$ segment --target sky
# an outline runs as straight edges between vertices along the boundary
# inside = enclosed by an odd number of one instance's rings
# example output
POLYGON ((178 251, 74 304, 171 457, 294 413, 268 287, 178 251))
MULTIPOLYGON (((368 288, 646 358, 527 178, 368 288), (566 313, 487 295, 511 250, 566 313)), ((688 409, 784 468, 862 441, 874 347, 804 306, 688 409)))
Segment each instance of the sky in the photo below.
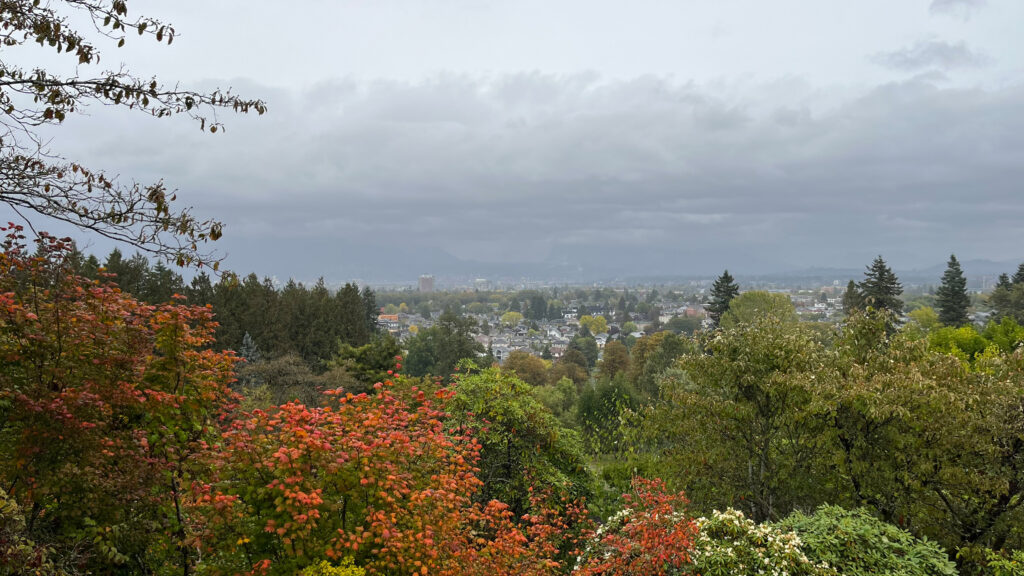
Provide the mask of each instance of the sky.
POLYGON ((1024 35, 1024 3, 1017 0, 629 0, 431 0, 269 2, 265 0, 132 0, 129 8, 171 22, 178 32, 172 47, 131 39, 125 48, 104 50, 102 62, 200 89, 219 87, 266 100, 269 112, 263 117, 221 116, 226 132, 206 135, 186 119, 156 120, 121 110, 91 108, 53 131, 52 147, 61 154, 142 182, 163 178, 198 215, 224 220, 225 236, 217 245, 228 268, 283 278, 374 281, 414 279, 421 274, 493 275, 507 269, 538 276, 556 270, 608 276, 708 274, 722 269, 753 274, 817 267, 862 267, 880 253, 897 268, 925 268, 948 259, 1024 260, 1024 35))

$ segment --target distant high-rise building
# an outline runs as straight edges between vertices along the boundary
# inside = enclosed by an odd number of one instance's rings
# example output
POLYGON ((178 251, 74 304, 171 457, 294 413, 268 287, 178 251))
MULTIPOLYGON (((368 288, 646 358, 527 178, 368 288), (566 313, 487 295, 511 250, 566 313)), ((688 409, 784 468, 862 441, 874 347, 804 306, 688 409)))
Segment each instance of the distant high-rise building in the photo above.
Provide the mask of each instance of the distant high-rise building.
POLYGON ((419 277, 418 288, 419 292, 425 293, 429 293, 434 291, 434 277, 431 275, 422 275, 419 277))

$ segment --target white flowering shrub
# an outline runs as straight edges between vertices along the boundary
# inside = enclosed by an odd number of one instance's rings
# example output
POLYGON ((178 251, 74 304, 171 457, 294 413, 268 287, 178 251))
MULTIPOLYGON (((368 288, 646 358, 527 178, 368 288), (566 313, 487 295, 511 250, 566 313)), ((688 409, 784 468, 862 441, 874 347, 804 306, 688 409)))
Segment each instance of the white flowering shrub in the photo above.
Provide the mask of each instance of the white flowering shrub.
POLYGON ((768 524, 758 524, 747 518, 739 511, 731 509, 722 512, 716 511, 709 517, 695 520, 698 530, 690 555, 693 566, 693 573, 708 576, 758 575, 771 576, 836 576, 836 572, 826 564, 813 562, 803 552, 800 539, 795 533, 785 531, 768 524))

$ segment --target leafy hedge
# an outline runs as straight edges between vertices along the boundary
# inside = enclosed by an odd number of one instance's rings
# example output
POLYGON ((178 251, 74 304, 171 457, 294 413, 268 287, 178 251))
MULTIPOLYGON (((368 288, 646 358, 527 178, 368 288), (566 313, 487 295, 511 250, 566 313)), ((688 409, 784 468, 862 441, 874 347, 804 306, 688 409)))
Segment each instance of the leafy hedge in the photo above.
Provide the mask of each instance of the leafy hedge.
POLYGON ((955 576, 957 572, 954 564, 943 549, 935 542, 916 538, 902 529, 877 519, 864 509, 847 510, 837 506, 821 506, 811 515, 795 512, 775 526, 781 529, 796 532, 803 544, 803 550, 813 560, 826 563, 845 576, 854 576, 886 574, 896 576, 955 576))

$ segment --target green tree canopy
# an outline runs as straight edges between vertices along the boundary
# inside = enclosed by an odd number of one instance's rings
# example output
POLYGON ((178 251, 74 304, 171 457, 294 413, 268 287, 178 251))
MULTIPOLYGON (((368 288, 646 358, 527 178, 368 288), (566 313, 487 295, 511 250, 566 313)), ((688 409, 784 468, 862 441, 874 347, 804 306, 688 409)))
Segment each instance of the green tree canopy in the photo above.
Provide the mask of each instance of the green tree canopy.
POLYGON ((613 379, 617 374, 629 371, 630 355, 624 344, 614 340, 608 342, 604 347, 599 365, 599 369, 602 376, 606 376, 613 379))
POLYGON ((555 490, 555 495, 588 496, 592 489, 592 480, 583 455, 581 439, 575 431, 564 428, 551 412, 537 397, 532 387, 515 376, 512 372, 491 368, 458 378, 455 396, 448 407, 450 415, 448 426, 460 430, 473 430, 482 446, 479 467, 484 486, 478 497, 483 503, 495 498, 509 505, 517 518, 529 510, 532 486, 542 486, 555 490))
POLYGON ((608 329, 607 320, 602 316, 596 316, 584 315, 579 320, 581 328, 586 328, 592 334, 597 335, 595 334, 607 333, 608 329))
POLYGON ((523 350, 513 350, 504 361, 502 365, 502 370, 514 372, 518 378, 534 386, 540 386, 547 383, 548 375, 547 375, 549 363, 542 359, 523 350))
POLYGON ((795 309, 788 295, 763 291, 751 291, 741 294, 732 300, 726 313, 721 317, 720 324, 723 328, 733 327, 742 324, 749 324, 763 317, 772 317, 784 322, 794 322, 798 321, 795 309))
POLYGON ((587 336, 581 335, 576 337, 571 341, 567 350, 577 350, 586 360, 586 369, 591 369, 596 365, 600 352, 595 340, 592 336, 587 336))
POLYGON ((405 368, 410 375, 415 376, 431 375, 446 378, 453 374, 459 361, 465 359, 473 359, 484 352, 483 346, 474 340, 472 333, 474 323, 472 319, 458 317, 450 310, 445 310, 434 326, 421 330, 406 342, 408 353, 405 368))
POLYGON ((522 313, 514 311, 508 311, 501 315, 500 320, 503 326, 510 328, 517 326, 523 321, 524 317, 522 313))
POLYGON ((922 332, 927 333, 941 326, 939 316, 932 307, 924 306, 908 313, 908 316, 913 324, 920 328, 922 332))
POLYGON ((699 510, 706 511, 732 506, 741 507, 757 520, 776 519, 798 505, 813 504, 830 481, 818 475, 817 460, 827 449, 820 422, 813 418, 813 392, 829 375, 823 364, 828 354, 803 324, 785 321, 773 315, 760 315, 750 321, 722 327, 717 336, 707 344, 707 349, 687 353, 677 362, 678 369, 663 374, 660 391, 664 402, 655 405, 638 433, 658 448, 653 457, 660 459, 663 475, 675 477, 699 510))

